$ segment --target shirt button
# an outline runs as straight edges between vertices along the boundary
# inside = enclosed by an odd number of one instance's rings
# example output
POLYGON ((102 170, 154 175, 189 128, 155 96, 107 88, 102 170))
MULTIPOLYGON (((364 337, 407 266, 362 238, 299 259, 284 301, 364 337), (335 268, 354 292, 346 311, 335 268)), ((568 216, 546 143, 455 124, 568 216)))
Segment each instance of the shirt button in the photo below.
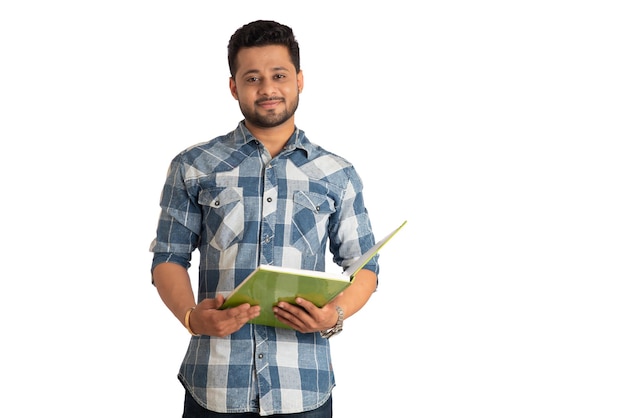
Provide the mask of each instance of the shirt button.
POLYGON ((263 357, 263 354, 259 354, 258 357, 260 359, 264 358, 263 357))
POLYGON ((267 202, 272 202, 272 198, 270 197, 268 197, 267 200, 267 202))
POLYGON ((217 199, 214 203, 215 206, 219 206, 220 205, 220 201, 218 200, 217 199))

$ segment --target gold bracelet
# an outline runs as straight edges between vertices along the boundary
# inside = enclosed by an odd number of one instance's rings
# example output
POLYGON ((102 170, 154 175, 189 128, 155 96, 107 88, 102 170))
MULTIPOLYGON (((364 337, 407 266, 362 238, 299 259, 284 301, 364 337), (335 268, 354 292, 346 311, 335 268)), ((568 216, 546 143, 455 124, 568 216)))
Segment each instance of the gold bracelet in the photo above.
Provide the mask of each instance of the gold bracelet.
POLYGON ((190 307, 186 312, 184 320, 184 324, 189 333, 193 336, 198 336, 201 334, 197 334, 192 331, 190 324, 190 316, 193 311, 196 308, 194 307, 190 307))

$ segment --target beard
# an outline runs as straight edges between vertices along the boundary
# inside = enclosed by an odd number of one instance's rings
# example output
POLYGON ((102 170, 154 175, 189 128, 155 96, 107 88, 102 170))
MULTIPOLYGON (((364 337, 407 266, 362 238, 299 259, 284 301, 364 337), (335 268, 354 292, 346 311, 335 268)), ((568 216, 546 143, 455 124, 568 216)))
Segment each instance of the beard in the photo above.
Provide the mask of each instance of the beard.
MULTIPOLYGON (((271 128, 279 126, 288 120, 294 115, 299 103, 299 95, 297 95, 294 101, 290 104, 283 99, 281 99, 286 105, 286 109, 283 111, 278 113, 273 110, 270 111, 265 114, 260 114, 256 109, 256 107, 248 107, 239 102, 240 109, 246 121, 247 121, 256 126, 264 128, 271 128)), ((276 98, 272 98, 272 100, 276 100, 276 98)))

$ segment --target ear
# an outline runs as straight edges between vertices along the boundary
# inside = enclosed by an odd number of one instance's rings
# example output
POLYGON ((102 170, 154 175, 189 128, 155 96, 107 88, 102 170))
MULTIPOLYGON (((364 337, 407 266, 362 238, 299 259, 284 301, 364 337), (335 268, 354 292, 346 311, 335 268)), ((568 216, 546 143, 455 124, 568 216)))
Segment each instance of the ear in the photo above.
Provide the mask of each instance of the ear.
POLYGON ((237 100, 238 100, 238 96, 237 89, 235 81, 231 76, 229 79, 229 88, 232 96, 237 100))
POLYGON ((303 77, 303 73, 301 69, 297 75, 297 80, 298 92, 301 93, 303 89, 304 85, 303 77))

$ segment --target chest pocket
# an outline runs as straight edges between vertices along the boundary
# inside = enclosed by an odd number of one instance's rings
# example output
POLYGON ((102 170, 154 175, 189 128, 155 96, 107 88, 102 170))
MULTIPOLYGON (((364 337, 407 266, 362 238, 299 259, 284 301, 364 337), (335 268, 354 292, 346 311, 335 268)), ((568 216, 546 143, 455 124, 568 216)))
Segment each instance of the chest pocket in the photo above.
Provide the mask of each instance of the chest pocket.
POLYGON ((244 227, 244 218, 243 189, 239 187, 230 187, 226 188, 216 188, 203 190, 199 193, 198 202, 203 207, 203 222, 205 226, 206 235, 202 237, 212 246, 220 250, 225 250, 242 239, 244 227))
POLYGON ((315 254, 322 250, 327 236, 326 229, 330 215, 335 212, 335 201, 326 195, 312 192, 302 191, 295 191, 293 197, 293 213, 291 233, 291 245, 306 254, 315 254))

